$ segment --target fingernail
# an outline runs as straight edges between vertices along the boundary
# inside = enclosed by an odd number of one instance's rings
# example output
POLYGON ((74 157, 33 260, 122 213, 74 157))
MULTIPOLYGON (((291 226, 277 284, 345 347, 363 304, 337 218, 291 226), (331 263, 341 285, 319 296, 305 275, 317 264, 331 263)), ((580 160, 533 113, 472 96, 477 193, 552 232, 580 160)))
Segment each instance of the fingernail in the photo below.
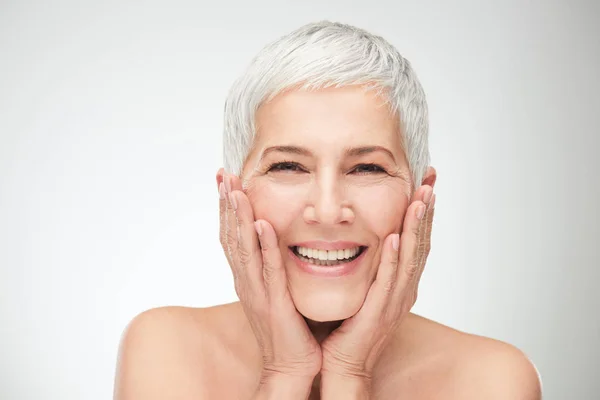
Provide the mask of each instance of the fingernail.
POLYGON ((425 205, 421 205, 417 208, 417 212, 416 215, 417 219, 421 220, 423 217, 425 210, 425 205))
POLYGON ((395 251, 398 251, 399 247, 399 234, 394 234, 392 238, 392 244, 395 251))
POLYGON ((219 185, 219 194, 220 200, 226 199, 225 198, 225 190, 223 182, 222 181, 219 185))
POLYGON ((258 221, 255 221, 254 223, 256 231, 259 237, 260 236, 262 235, 262 229, 258 221))
POLYGON ((234 193, 229 193, 229 199, 232 205, 234 210, 237 210, 238 205, 234 195, 232 194, 234 193))
POLYGON ((226 192, 227 194, 231 193, 231 186, 230 179, 227 175, 224 179, 225 186, 226 192))

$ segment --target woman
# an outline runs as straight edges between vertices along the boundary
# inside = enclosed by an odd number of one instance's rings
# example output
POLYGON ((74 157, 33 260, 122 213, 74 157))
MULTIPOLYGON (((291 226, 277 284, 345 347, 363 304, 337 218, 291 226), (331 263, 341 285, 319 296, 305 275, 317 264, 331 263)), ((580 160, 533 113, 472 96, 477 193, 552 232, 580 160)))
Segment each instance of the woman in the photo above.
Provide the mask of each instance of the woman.
POLYGON ((436 170, 429 165, 427 107, 424 94, 411 65, 385 40, 354 27, 325 21, 304 26, 265 47, 233 87, 225 106, 224 167, 216 173, 221 217, 220 240, 232 270, 239 302, 201 309, 167 307, 149 310, 136 317, 128 327, 122 340, 115 389, 115 399, 369 399, 540 399, 538 372, 521 351, 506 343, 460 332, 409 312, 418 294, 418 285, 429 250, 435 200, 436 170))

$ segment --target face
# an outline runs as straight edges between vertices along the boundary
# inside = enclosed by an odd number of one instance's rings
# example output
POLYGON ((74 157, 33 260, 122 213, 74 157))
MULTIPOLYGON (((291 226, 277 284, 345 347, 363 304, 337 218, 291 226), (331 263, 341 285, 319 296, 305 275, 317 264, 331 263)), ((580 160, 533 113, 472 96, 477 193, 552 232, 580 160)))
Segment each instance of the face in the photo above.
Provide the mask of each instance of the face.
POLYGON ((388 234, 400 232, 412 189, 408 164, 401 146, 399 124, 381 98, 359 86, 312 91, 288 91, 259 108, 256 117, 257 133, 253 148, 247 159, 241 176, 256 219, 264 219, 272 225, 277 235, 288 279, 288 286, 296 307, 301 314, 315 321, 331 321, 349 318, 359 310, 377 273, 383 243, 388 234))

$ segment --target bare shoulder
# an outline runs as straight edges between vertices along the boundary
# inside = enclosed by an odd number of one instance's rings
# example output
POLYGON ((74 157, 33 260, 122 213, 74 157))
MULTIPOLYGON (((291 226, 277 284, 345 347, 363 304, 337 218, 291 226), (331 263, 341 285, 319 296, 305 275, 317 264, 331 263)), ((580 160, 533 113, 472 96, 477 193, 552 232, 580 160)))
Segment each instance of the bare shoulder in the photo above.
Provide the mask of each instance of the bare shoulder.
POLYGON ((418 392, 423 393, 424 386, 430 388, 426 396, 417 396, 413 398, 443 398, 467 400, 472 399, 490 399, 541 400, 541 381, 537 369, 524 352, 509 343, 482 336, 466 333, 417 315, 411 314, 406 328, 400 339, 404 339, 404 349, 401 354, 408 354, 416 359, 409 368, 402 370, 403 383, 410 383, 418 392))
POLYGON ((172 307, 160 307, 145 311, 136 316, 127 326, 121 338, 115 381, 114 394, 116 400, 180 398, 210 398, 212 386, 207 384, 213 380, 220 365, 216 365, 218 358, 214 350, 220 348, 218 335, 215 335, 215 311, 208 308, 172 307))
POLYGON ((458 348, 463 350, 462 354, 455 353, 454 355, 465 368, 455 371, 455 376, 457 399, 479 399, 484 398, 492 400, 498 399, 533 400, 540 400, 542 396, 542 389, 541 378, 537 369, 533 363, 523 351, 508 343, 494 339, 466 333, 458 348))

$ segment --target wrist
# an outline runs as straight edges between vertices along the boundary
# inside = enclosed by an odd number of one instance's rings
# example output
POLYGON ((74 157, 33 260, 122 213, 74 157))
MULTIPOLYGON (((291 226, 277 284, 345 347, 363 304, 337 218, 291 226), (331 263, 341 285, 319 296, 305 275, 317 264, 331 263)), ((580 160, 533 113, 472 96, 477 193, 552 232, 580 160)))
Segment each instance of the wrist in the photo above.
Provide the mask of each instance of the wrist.
POLYGON ((370 378, 365 376, 347 376, 330 373, 323 373, 321 377, 321 394, 323 400, 336 399, 340 398, 352 400, 367 400, 371 398, 372 382, 370 378))
POLYGON ((312 386, 313 378, 305 376, 298 376, 275 373, 263 373, 261 376, 260 383, 253 399, 278 399, 303 400, 308 398, 312 386))

